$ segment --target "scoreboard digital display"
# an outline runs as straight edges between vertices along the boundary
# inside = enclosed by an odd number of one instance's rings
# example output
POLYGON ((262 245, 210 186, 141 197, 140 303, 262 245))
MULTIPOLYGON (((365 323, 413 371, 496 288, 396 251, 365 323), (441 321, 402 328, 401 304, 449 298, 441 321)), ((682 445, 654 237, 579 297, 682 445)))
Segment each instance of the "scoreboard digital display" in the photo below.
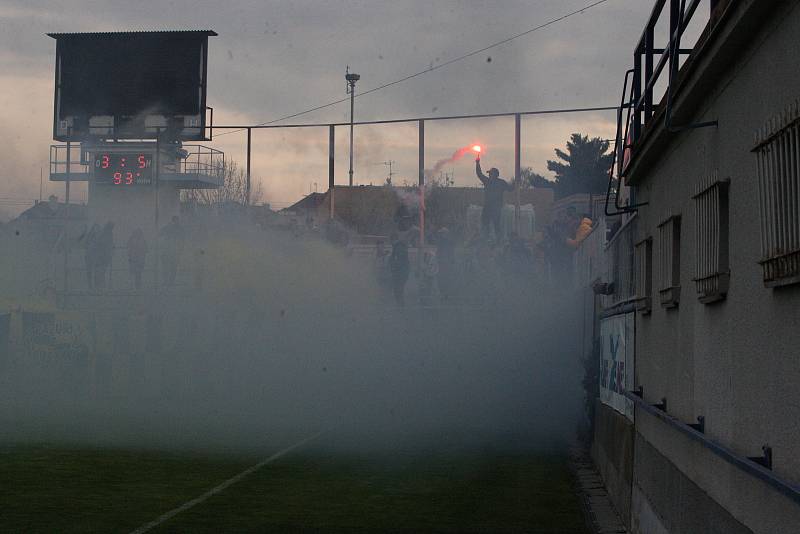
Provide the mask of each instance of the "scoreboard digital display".
POLYGON ((153 155, 149 153, 132 153, 97 153, 94 161, 94 173, 95 183, 108 184, 118 186, 149 185, 153 184, 153 155))

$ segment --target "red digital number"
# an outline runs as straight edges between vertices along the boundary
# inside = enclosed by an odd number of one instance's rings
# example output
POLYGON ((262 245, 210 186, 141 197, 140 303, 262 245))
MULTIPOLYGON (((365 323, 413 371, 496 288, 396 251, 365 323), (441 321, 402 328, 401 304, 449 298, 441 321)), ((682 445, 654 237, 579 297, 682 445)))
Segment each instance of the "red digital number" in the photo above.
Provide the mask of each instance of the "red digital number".
POLYGON ((125 185, 129 185, 133 184, 134 180, 133 174, 130 170, 125 173, 125 185))
POLYGON ((115 172, 113 175, 113 183, 116 185, 118 185, 122 183, 122 174, 119 172, 115 172))
POLYGON ((138 168, 140 168, 141 169, 146 168, 146 159, 144 155, 139 155, 138 158, 138 168))
POLYGON ((100 163, 101 168, 105 169, 109 168, 110 164, 110 160, 109 155, 105 154, 101 156, 101 165, 100 163))

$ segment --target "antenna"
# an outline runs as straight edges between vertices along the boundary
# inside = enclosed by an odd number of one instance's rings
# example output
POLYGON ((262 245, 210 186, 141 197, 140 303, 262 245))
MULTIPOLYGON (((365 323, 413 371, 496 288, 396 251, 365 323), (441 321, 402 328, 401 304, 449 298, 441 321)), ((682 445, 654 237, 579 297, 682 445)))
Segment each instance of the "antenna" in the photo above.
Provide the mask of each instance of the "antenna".
POLYGON ((383 162, 383 164, 388 166, 389 168, 389 173, 388 177, 387 184, 391 186, 392 184, 392 179, 394 174, 392 170, 392 167, 395 162, 392 160, 388 160, 390 161, 383 162))

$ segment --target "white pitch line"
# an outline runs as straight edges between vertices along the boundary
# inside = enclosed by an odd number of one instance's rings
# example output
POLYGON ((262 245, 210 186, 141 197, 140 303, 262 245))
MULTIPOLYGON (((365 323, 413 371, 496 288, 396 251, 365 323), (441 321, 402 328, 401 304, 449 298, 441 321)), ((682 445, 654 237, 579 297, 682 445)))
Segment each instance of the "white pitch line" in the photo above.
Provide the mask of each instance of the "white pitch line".
POLYGON ((262 467, 285 455, 293 450, 302 446, 311 441, 315 440, 325 432, 321 431, 290 446, 274 454, 250 467, 199 496, 163 514, 154 520, 139 527, 130 533, 133 534, 142 534, 161 524, 175 516, 205 501, 209 498, 235 484, 262 467))

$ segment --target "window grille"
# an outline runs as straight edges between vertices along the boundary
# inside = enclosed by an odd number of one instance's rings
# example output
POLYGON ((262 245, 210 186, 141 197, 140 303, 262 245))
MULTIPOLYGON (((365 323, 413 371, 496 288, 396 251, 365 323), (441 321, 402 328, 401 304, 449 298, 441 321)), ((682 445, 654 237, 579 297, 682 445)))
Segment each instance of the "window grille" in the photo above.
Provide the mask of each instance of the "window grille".
POLYGON ((649 237, 635 244, 634 252, 635 268, 636 309, 644 313, 648 313, 651 309, 652 279, 652 238, 649 237))
POLYGON ((761 262, 765 286, 771 287, 800 282, 800 101, 796 101, 782 113, 772 119, 756 133, 754 153, 756 153, 761 225, 761 262))
POLYGON ((633 302, 636 297, 635 290, 634 259, 634 236, 636 228, 636 215, 621 223, 623 225, 610 237, 606 247, 606 265, 607 273, 606 277, 610 282, 612 290, 610 294, 604 295, 601 300, 601 306, 606 310, 625 304, 633 302))
POLYGON ((715 172, 701 180, 693 197, 695 202, 695 244, 696 275, 694 279, 700 302, 708 303, 724 299, 728 291, 729 279, 728 239, 729 219, 728 196, 729 180, 719 180, 715 172))
POLYGON ((678 305, 680 293, 680 246, 681 218, 679 214, 669 217, 658 226, 659 234, 659 278, 660 284, 659 288, 660 302, 663 307, 674 307, 678 305))

